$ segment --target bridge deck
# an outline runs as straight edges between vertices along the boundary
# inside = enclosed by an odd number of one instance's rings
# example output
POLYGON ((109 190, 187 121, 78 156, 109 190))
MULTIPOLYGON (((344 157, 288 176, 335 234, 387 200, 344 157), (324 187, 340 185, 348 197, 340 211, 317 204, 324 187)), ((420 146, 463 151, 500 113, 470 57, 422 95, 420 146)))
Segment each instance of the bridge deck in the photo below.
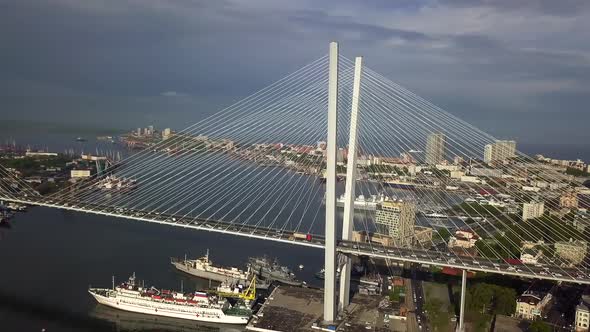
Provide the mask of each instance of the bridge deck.
MULTIPOLYGON (((364 256, 443 267, 447 267, 475 271, 528 278, 570 282, 581 284, 590 284, 590 270, 582 274, 578 269, 563 267, 551 266, 513 265, 500 261, 495 262, 483 257, 470 257, 460 256, 447 252, 410 248, 385 247, 380 244, 363 243, 338 240, 337 245, 337 251, 346 254, 364 256)), ((199 230, 239 236, 321 249, 324 249, 324 237, 320 235, 313 235, 311 241, 293 236, 292 231, 242 224, 231 223, 219 220, 202 219, 154 212, 135 211, 123 208, 98 206, 89 204, 79 205, 66 202, 58 202, 40 198, 36 199, 32 198, 0 198, 5 201, 37 206, 41 206, 92 214, 115 217, 199 230)))

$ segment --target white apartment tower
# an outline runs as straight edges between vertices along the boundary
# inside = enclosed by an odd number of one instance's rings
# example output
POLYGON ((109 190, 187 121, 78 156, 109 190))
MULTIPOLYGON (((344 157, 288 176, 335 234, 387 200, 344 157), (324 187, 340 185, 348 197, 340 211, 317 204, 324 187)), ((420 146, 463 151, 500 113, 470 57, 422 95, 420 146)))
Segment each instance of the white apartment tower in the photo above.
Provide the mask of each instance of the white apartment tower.
POLYGON ((544 211, 544 202, 540 201, 540 202, 531 201, 533 202, 527 203, 523 203, 523 208, 522 217, 523 221, 540 217, 543 215, 544 211))
POLYGON ((426 146, 426 151, 425 160, 427 164, 431 165, 435 165, 443 161, 445 156, 445 141, 446 139, 444 133, 432 133, 427 137, 426 146))
POLYGON ((516 156, 516 142, 513 140, 499 140, 494 143, 485 145, 484 150, 484 162, 489 163, 495 161, 502 161, 516 156))

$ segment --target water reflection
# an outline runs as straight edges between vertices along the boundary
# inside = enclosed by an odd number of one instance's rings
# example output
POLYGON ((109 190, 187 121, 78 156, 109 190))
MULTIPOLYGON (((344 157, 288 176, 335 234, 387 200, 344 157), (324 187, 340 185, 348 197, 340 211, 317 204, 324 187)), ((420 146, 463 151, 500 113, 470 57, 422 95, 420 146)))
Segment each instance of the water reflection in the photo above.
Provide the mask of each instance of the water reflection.
POLYGON ((246 330, 240 326, 232 326, 222 325, 179 319, 128 312, 114 309, 103 305, 98 304, 88 313, 91 317, 111 322, 115 325, 115 331, 141 331, 145 332, 150 331, 177 332, 240 332, 246 330))

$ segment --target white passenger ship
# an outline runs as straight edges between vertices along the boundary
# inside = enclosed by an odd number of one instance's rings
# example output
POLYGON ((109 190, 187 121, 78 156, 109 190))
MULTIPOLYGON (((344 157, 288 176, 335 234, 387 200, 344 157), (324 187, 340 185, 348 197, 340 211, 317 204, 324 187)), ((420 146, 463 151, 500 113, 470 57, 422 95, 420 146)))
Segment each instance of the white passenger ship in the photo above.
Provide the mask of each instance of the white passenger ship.
POLYGON ((100 304, 119 309, 133 312, 200 321, 231 324, 247 324, 252 314, 252 310, 244 305, 237 304, 233 306, 224 298, 203 292, 185 293, 166 290, 161 291, 153 287, 146 288, 136 285, 134 273, 128 281, 117 286, 113 285, 113 289, 97 288, 90 288, 89 292, 100 304))

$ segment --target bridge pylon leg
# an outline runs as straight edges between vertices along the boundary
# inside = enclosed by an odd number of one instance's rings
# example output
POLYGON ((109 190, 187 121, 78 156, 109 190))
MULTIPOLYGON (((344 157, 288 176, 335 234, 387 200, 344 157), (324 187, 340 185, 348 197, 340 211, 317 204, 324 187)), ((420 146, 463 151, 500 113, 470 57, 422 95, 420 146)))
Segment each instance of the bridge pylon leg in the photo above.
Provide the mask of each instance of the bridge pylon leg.
POLYGON ((329 58, 328 106, 327 156, 326 176, 325 233, 325 262, 324 295, 324 323, 331 323, 335 321, 336 315, 336 175, 337 133, 337 111, 338 89, 338 44, 335 42, 330 43, 329 58))
MULTIPOLYGON (((354 210, 355 192, 357 160, 357 135, 358 109, 360 93, 360 83, 362 71, 362 57, 356 57, 355 64, 351 109, 347 169, 345 189, 344 210, 342 236, 343 241, 352 239, 352 233, 354 226, 354 210)), ((339 299, 339 310, 344 310, 348 306, 350 297, 351 259, 348 255, 341 269, 339 299)))
POLYGON ((464 332, 464 325, 465 303, 466 292, 467 278, 467 270, 462 270, 462 279, 461 294, 460 311, 459 324, 458 331, 460 332, 464 332))

